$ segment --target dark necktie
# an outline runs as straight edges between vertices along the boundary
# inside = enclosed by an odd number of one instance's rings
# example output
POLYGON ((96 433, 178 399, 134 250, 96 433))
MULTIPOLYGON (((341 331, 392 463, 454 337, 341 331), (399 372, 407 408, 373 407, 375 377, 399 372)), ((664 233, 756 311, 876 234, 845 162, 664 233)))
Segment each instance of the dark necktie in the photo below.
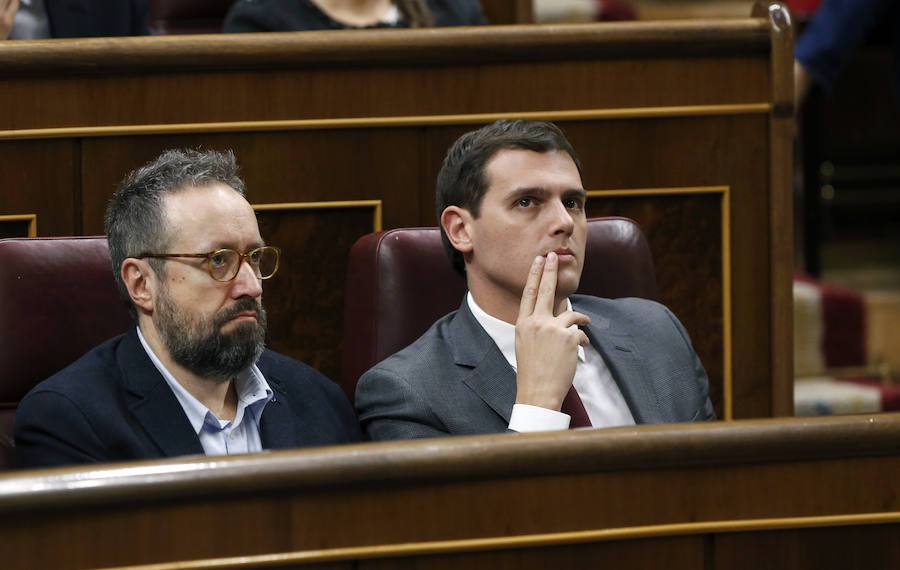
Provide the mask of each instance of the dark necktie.
POLYGON ((563 401, 561 408, 561 412, 568 414, 571 418, 570 423, 570 428, 587 427, 591 427, 592 425, 581 399, 574 387, 575 386, 571 386, 563 401))

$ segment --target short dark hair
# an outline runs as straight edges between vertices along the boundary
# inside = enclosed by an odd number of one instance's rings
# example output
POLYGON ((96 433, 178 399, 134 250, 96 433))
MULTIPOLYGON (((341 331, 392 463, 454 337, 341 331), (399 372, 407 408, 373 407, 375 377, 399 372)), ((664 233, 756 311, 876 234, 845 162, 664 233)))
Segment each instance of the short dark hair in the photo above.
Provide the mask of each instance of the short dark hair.
POLYGON ((444 247, 454 268, 465 276, 465 262, 462 253, 453 247, 440 223, 441 214, 449 206, 458 206, 469 210, 475 218, 479 217, 481 204, 490 182, 485 173, 485 166, 498 151, 505 149, 524 149, 542 153, 560 150, 568 153, 574 162, 580 175, 582 171, 580 161, 573 148, 559 127, 550 122, 523 120, 499 120, 477 130, 464 134, 448 150, 437 178, 436 191, 436 212, 444 247))
MULTIPOLYGON (((107 206, 105 217, 105 229, 108 239, 112 268, 120 294, 125 301, 133 319, 137 321, 137 313, 121 275, 121 266, 126 258, 135 257, 147 252, 162 253, 167 249, 170 239, 163 218, 162 201, 165 196, 188 188, 220 183, 227 185, 243 196, 245 187, 244 182, 238 175, 238 168, 232 151, 220 152, 185 149, 165 151, 153 161, 129 173, 119 185, 107 206)), ((147 259, 151 266, 158 275, 163 275, 164 270, 163 259, 147 259)))

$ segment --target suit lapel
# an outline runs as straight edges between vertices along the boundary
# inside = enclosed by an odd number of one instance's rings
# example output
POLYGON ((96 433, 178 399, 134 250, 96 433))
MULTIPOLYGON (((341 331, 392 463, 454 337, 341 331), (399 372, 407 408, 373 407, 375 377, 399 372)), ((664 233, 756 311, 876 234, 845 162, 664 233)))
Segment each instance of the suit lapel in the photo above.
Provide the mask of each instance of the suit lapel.
MULTIPOLYGON (((478 323, 464 299, 455 319, 450 326, 450 345, 458 371, 455 381, 460 381, 466 385, 502 418, 508 423, 516 395, 515 372, 490 337, 478 323)), ((623 325, 598 314, 575 307, 577 311, 583 312, 591 317, 591 324, 583 328, 592 344, 603 358, 623 395, 636 422, 640 424, 651 423, 662 423, 664 419, 647 370, 630 334, 623 325)))
POLYGON ((608 318, 577 308, 574 309, 591 317, 591 322, 587 327, 583 327, 592 345, 597 349, 609 369, 612 376, 623 395, 637 424, 659 423, 663 421, 656 395, 650 388, 652 387, 649 377, 649 372, 644 365, 641 357, 638 353, 630 333, 624 330, 620 323, 613 323, 608 318))
POLYGON ((174 456, 204 454, 203 449, 198 438, 173 392, 147 355, 137 336, 136 329, 132 328, 120 346, 118 358, 124 385, 126 390, 127 406, 154 444, 159 448, 162 456, 174 456))
POLYGON ((286 402, 287 398, 281 385, 280 378, 265 370, 264 374, 269 385, 273 392, 273 398, 265 405, 260 421, 260 436, 263 449, 279 449, 302 446, 305 442, 297 440, 296 434, 315 434, 315 426, 297 426, 298 421, 303 421, 303 417, 295 417, 286 402))
POLYGON ((450 327, 450 341, 449 345, 458 368, 457 380, 465 384, 508 424, 516 396, 515 372, 506 360, 491 338, 476 320, 465 298, 450 327))

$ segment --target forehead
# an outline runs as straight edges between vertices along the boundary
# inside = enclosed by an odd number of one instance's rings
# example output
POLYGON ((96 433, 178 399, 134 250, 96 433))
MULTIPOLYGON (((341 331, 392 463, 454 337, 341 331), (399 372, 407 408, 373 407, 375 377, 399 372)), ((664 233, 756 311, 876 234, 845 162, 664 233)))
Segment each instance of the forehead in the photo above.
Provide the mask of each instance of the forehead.
POLYGON ((557 189, 561 190, 582 189, 582 182, 577 167, 569 154, 562 150, 539 152, 523 149, 501 149, 485 164, 485 172, 489 193, 492 189, 509 191, 518 188, 543 188, 549 190, 557 189))
POLYGON ((172 247, 179 245, 193 248, 214 249, 222 247, 241 248, 261 241, 255 213, 246 199, 229 186, 219 183, 213 183, 205 186, 185 188, 163 197, 163 208, 165 229, 172 247))

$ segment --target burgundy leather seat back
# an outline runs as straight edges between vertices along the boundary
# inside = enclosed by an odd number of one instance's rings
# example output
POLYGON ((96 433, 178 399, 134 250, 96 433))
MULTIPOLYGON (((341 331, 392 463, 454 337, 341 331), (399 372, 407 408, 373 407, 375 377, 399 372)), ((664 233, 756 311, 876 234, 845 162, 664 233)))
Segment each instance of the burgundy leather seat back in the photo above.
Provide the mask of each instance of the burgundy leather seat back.
POLYGON ((437 319, 458 307, 466 288, 465 279, 453 270, 443 248, 439 230, 435 228, 401 228, 366 235, 357 240, 350 251, 345 299, 341 386, 352 402, 358 378, 374 364, 409 344, 424 332, 437 319))
POLYGON ((157 34, 191 34, 220 33, 226 13, 235 0, 149 0, 150 26, 157 34))
POLYGON ((633 220, 623 217, 589 218, 585 262, 578 293, 607 298, 636 297, 658 300, 658 291, 652 257, 648 243, 640 227, 633 220))
POLYGON ((19 401, 33 386, 66 366, 103 341, 126 331, 131 321, 124 304, 117 292, 111 269, 106 238, 100 237, 0 239, 0 371, 0 468, 10 467, 12 462, 12 420, 19 401))
MULTIPOLYGON (((352 402, 358 378, 370 367, 411 343, 423 333, 440 317, 458 308, 466 288, 465 279, 453 270, 443 248, 438 228, 403 228, 365 235, 356 242, 350 252, 346 292, 341 385, 352 402)), ((626 218, 610 217, 589 219, 585 265, 579 289, 580 293, 613 298, 631 296, 655 299, 658 293, 650 250, 642 231, 634 221, 626 218)))

